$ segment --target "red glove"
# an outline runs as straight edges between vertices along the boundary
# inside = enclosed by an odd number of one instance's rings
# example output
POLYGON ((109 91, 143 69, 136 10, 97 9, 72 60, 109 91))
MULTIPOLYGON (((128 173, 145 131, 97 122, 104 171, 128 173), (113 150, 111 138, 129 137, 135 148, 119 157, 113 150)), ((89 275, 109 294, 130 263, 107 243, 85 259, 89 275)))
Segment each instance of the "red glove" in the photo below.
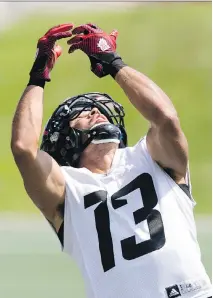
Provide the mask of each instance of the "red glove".
POLYGON ((69 23, 70 24, 64 24, 52 27, 51 29, 47 31, 45 35, 39 39, 37 46, 37 51, 35 61, 32 68, 30 72, 30 81, 28 85, 32 84, 39 80, 46 81, 50 82, 50 73, 57 59, 62 53, 62 49, 59 45, 55 45, 55 42, 60 39, 70 37, 72 36, 71 29, 73 28, 73 24, 69 23))
POLYGON ((90 23, 87 24, 77 27, 73 30, 73 34, 77 35, 71 39, 67 43, 72 46, 69 49, 69 53, 71 53, 78 49, 82 50, 89 57, 91 64, 91 68, 92 72, 96 74, 99 78, 110 74, 114 77, 118 70, 125 66, 120 56, 116 52, 116 39, 118 35, 118 30, 113 30, 109 35, 95 25, 90 23))

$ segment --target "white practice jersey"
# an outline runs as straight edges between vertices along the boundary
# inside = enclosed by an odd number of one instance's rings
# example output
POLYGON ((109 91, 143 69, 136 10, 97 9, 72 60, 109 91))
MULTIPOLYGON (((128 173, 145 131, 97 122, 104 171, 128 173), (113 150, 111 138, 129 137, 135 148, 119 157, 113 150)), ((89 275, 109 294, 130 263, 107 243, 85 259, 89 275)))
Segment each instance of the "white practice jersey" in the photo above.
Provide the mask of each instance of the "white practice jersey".
POLYGON ((193 215, 193 209, 195 202, 187 196, 183 190, 153 161, 147 150, 145 137, 134 146, 116 150, 111 169, 107 175, 95 174, 85 168, 61 167, 66 180, 66 191, 64 225, 64 250, 75 259, 82 272, 86 287, 87 297, 92 298, 173 298, 177 297, 188 298, 206 298, 212 295, 210 281, 202 264, 200 251, 197 239, 195 223, 193 215))

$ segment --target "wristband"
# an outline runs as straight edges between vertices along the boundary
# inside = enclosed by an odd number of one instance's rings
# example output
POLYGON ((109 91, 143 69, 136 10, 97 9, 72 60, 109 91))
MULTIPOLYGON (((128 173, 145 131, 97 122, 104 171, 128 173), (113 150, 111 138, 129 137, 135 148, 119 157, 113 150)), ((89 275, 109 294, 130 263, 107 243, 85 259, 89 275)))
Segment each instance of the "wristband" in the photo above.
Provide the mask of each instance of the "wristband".
POLYGON ((110 67, 110 74, 114 79, 119 70, 126 66, 127 66, 122 60, 120 57, 118 58, 117 58, 111 62, 110 67))
POLYGON ((28 82, 27 86, 31 85, 40 86, 42 88, 44 88, 46 81, 43 79, 31 78, 30 76, 29 84, 28 82))

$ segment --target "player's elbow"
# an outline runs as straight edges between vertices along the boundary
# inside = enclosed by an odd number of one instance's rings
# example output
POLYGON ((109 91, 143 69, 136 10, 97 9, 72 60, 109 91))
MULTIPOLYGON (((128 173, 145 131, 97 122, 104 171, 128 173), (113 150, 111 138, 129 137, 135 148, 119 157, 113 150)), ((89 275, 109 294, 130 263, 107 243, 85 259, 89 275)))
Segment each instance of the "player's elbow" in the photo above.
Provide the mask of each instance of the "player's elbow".
POLYGON ((19 159, 23 159, 25 156, 25 158, 30 156, 31 158, 35 157, 37 153, 37 149, 33 149, 31 146, 27 146, 22 142, 18 140, 14 141, 12 138, 11 143, 11 150, 15 160, 18 161, 19 159))
POLYGON ((11 143, 11 150, 14 156, 22 155, 23 154, 27 152, 27 149, 22 142, 18 140, 13 140, 12 138, 11 143))
POLYGON ((161 120, 159 124, 159 126, 164 132, 168 132, 174 134, 174 135, 179 133, 181 130, 180 122, 178 116, 176 112, 172 112, 174 113, 164 113, 161 120))

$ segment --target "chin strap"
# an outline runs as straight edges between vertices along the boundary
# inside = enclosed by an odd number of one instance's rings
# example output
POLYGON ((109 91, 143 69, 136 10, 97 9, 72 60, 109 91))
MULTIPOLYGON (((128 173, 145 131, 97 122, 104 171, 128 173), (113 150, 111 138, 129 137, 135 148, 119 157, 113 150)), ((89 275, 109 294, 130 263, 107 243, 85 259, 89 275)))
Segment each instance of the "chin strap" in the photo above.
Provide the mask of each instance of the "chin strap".
POLYGON ((121 133, 120 129, 116 126, 110 123, 104 123, 106 122, 102 123, 99 123, 95 125, 89 130, 88 135, 90 139, 90 137, 92 138, 91 143, 96 144, 107 143, 111 142, 119 144, 121 139, 121 133))
POLYGON ((71 165, 74 166, 78 163, 80 156, 82 153, 90 143, 96 144, 109 143, 111 142, 119 144, 122 136, 121 131, 117 126, 110 123, 109 123, 103 122, 105 123, 99 123, 95 125, 89 130, 78 131, 78 142, 71 145, 71 148, 74 148, 74 153, 72 149, 66 151, 68 160, 72 160, 72 161, 71 165), (82 140, 85 139, 84 141, 82 140))
POLYGON ((98 140, 93 139, 91 142, 91 143, 96 144, 110 143, 114 143, 118 144, 121 142, 119 140, 113 139, 98 140))

